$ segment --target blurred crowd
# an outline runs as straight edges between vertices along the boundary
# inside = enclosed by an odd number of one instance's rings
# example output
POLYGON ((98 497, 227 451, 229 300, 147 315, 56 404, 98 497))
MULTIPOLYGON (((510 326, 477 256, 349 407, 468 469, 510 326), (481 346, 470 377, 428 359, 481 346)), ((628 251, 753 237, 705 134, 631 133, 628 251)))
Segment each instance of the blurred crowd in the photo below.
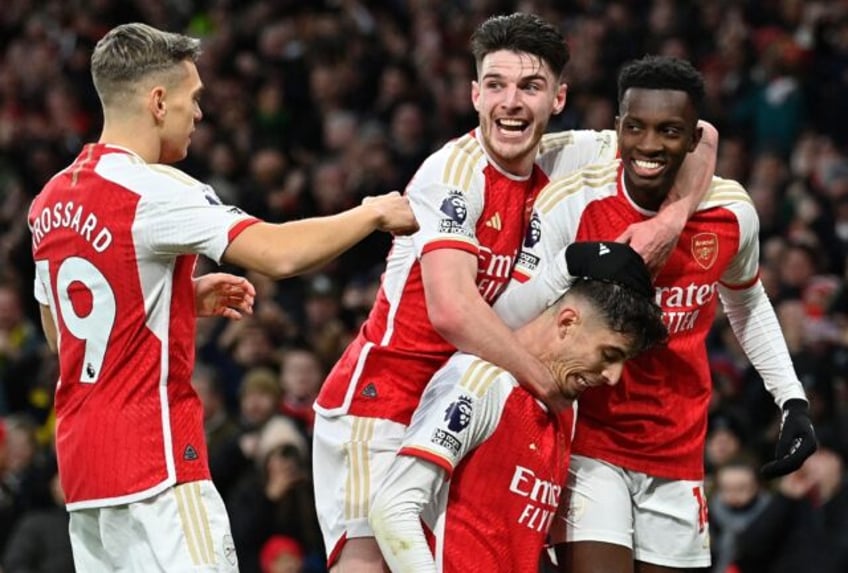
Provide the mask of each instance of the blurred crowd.
MULTIPOLYGON (((702 116, 720 130, 718 175, 742 182, 756 203, 761 223, 761 273, 808 396, 821 447, 799 472, 773 483, 760 483, 757 467, 772 456, 780 416, 721 316, 708 343, 715 388, 706 455, 715 572, 848 571, 848 286, 848 3, 844 0, 535 0, 513 1, 483 0, 5 0, 0 15, 0 561, 3 573, 72 571, 67 525, 51 447, 53 420, 50 407, 58 369, 42 338, 32 288, 34 272, 25 215, 30 200, 53 174, 71 162, 83 143, 97 139, 102 120, 88 69, 92 48, 105 31, 120 22, 139 21, 204 38, 199 70, 207 88, 201 102, 204 116, 192 138, 191 154, 179 167, 213 186, 221 198, 271 222, 332 213, 359 203, 365 196, 403 188, 421 161, 439 145, 477 125, 469 94, 474 69, 467 42, 473 28, 492 13, 533 11, 562 26, 571 47, 566 111, 552 121, 551 130, 613 128, 616 73, 621 63, 649 52, 689 58, 705 76, 708 102, 702 116)), ((313 507, 310 474, 311 405, 325 375, 370 309, 391 238, 376 233, 318 274, 277 283, 251 274, 258 291, 254 317, 238 322, 200 319, 194 384, 204 404, 213 478, 228 505, 242 572, 323 572, 323 549, 313 507)))

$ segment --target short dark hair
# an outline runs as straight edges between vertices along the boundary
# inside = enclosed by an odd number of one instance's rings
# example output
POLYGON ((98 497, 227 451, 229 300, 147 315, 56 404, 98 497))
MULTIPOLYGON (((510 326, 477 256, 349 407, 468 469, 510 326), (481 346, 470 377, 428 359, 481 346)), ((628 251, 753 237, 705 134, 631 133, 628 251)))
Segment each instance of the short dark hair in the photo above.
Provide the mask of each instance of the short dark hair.
POLYGON ((620 70, 618 80, 618 101, 621 102, 626 91, 631 88, 641 88, 661 90, 673 90, 686 92, 699 113, 702 108, 705 92, 703 77, 689 61, 671 57, 647 55, 640 59, 629 62, 620 70))
POLYGON ((587 278, 574 278, 567 294, 581 297, 590 303, 607 326, 615 332, 621 333, 631 340, 634 355, 666 341, 669 333, 662 319, 662 310, 654 300, 619 284, 587 278))
POLYGON ((568 46, 563 36, 557 28, 536 15, 524 13, 514 13, 509 15, 493 16, 484 21, 473 33, 471 39, 471 50, 479 71, 483 58, 488 54, 502 50, 517 52, 523 52, 537 56, 547 64, 559 79, 570 57, 568 46))

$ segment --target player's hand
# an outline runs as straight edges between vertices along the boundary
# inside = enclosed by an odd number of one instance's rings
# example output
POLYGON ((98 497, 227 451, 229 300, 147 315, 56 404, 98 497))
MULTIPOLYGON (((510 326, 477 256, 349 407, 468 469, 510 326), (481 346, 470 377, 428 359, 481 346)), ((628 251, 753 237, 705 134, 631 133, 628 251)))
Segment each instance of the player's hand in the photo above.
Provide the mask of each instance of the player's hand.
POLYGON ((656 216, 642 222, 631 224, 615 241, 628 244, 641 255, 654 277, 667 261, 677 244, 687 217, 685 213, 676 213, 677 208, 674 203, 665 209, 668 213, 656 216))
POLYGON ((775 452, 775 459, 765 464, 761 469, 761 474, 765 479, 769 479, 785 475, 800 468, 806 459, 816 451, 817 443, 814 429, 808 411, 808 404, 802 399, 791 399, 784 404, 780 430, 775 452))
POLYGON ((378 216, 378 229, 398 235, 408 235, 417 231, 419 227, 411 208, 408 199, 396 191, 382 195, 365 197, 361 204, 375 210, 378 216))
POLYGON ((649 298, 653 298, 653 291, 651 278, 645 265, 638 254, 626 244, 613 242, 585 241, 571 243, 565 250, 565 257, 568 273, 573 277, 584 277, 592 279, 617 283, 627 287, 649 298))
POLYGON ((253 314, 253 306, 256 293, 254 285, 244 277, 237 276, 226 273, 210 273, 194 279, 195 309, 198 317, 221 316, 234 320, 239 320, 245 315, 253 314))

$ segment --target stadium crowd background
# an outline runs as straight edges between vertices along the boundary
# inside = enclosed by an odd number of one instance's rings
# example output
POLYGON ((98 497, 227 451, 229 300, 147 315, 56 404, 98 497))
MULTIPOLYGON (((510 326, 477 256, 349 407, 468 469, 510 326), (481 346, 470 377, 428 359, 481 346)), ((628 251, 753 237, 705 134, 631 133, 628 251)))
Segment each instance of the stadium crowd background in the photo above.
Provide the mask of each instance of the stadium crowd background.
MULTIPOLYGON (((797 0, 535 0, 513 2, 490 0, 256 0, 5 0, 0 15, 0 557, 3 571, 71 571, 66 516, 53 477, 51 404, 57 369, 41 335, 32 291, 33 269, 25 213, 30 201, 50 176, 71 161, 83 143, 97 139, 102 120, 88 69, 91 50, 103 33, 116 24, 135 20, 204 38, 202 120, 194 134, 189 158, 179 167, 212 185, 223 199, 271 222, 332 213, 356 204, 365 196, 403 188, 421 161, 437 146, 477 125, 469 94, 474 71, 467 43, 473 27, 490 14, 529 10, 561 25, 571 44, 566 111, 552 121, 551 130, 613 127, 616 73, 621 63, 649 52, 689 58, 705 76, 708 102, 702 116, 717 126, 721 137, 717 173, 745 184, 757 207, 761 224, 761 272, 809 399, 822 449, 798 473, 774 483, 756 484, 756 467, 771 457, 780 415, 722 318, 717 319, 709 344, 715 391, 706 451, 715 571, 799 571, 848 571, 848 292, 848 2, 797 0), (49 559, 38 569, 27 568, 32 558, 49 559)), ((199 324, 196 387, 205 403, 212 474, 229 508, 242 571, 269 571, 271 561, 292 564, 290 571, 323 571, 322 550, 309 481, 310 405, 325 375, 370 308, 390 238, 375 234, 319 274, 276 283, 251 275, 258 289, 255 317, 235 323, 203 318, 199 324)))

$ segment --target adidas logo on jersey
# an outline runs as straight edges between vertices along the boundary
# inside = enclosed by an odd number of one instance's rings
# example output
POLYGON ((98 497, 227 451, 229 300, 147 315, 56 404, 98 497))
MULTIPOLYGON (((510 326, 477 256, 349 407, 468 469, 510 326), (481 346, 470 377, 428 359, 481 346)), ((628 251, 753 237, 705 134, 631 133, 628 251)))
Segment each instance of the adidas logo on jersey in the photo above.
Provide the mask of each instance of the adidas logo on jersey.
POLYGON ((183 459, 187 461, 193 461, 198 459, 198 454, 196 450, 193 446, 189 444, 185 448, 183 454, 183 459))
POLYGON ((485 226, 494 229, 499 232, 502 228, 502 224, 500 214, 501 213, 497 212, 485 222, 485 226))
POLYGON ((603 256, 610 253, 610 250, 604 243, 600 243, 599 252, 599 256, 603 256))
POLYGON ((373 383, 369 383, 362 389, 361 395, 367 398, 377 398, 377 391, 375 386, 373 383))

